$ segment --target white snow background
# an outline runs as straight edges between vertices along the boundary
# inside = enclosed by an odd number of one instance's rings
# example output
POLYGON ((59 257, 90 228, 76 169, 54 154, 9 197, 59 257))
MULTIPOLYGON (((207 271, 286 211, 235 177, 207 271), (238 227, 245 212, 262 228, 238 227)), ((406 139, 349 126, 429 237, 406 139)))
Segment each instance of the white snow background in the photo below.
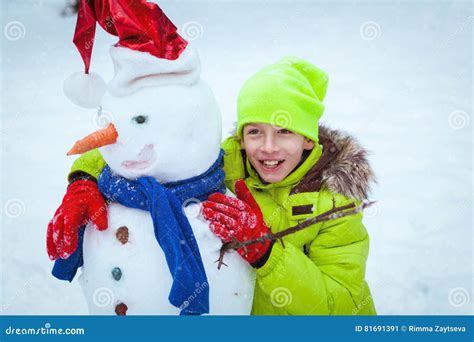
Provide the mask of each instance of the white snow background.
MULTIPOLYGON (((294 55, 307 59, 328 72, 330 80, 323 120, 332 127, 345 130, 355 135, 365 147, 372 151, 370 159, 379 181, 372 194, 378 204, 367 212, 364 221, 371 237, 371 248, 367 266, 367 278, 379 314, 472 314, 473 179, 472 54, 472 31, 474 20, 471 2, 445 2, 273 1, 158 1, 160 5, 186 38, 199 49, 202 65, 202 76, 213 88, 222 111, 225 137, 236 117, 235 108, 237 94, 244 81, 261 67, 286 55, 294 55)), ((9 1, 1 2, 1 184, 2 238, 1 242, 2 314, 88 314, 79 284, 59 281, 50 275, 52 264, 46 255, 45 236, 47 224, 61 201, 67 185, 66 176, 74 158, 65 154, 75 141, 96 129, 95 111, 78 108, 68 101, 62 91, 63 80, 72 73, 83 69, 82 61, 72 42, 76 18, 59 16, 64 2, 59 0, 9 1)), ((98 26, 91 69, 109 80, 113 70, 107 47, 117 39, 107 35, 98 26)))

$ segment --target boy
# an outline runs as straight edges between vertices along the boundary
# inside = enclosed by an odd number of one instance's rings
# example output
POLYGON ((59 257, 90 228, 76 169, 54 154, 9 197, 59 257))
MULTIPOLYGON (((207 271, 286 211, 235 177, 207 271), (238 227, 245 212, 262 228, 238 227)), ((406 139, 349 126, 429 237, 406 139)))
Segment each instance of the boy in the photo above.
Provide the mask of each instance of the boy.
MULTIPOLYGON (((224 165, 227 187, 237 194, 237 199, 214 193, 203 205, 203 215, 210 223, 211 230, 224 241, 242 241, 260 237, 270 231, 276 233, 339 206, 358 204, 366 198, 373 175, 364 150, 350 137, 320 126, 318 132, 318 121, 324 110, 322 102, 325 96, 328 81, 327 74, 304 60, 290 57, 264 68, 247 81, 240 92, 238 102, 238 116, 236 134, 223 142, 222 146, 225 152, 224 165)), ((284 236, 283 243, 266 241, 238 249, 239 254, 255 268, 257 277, 252 315, 371 315, 376 314, 369 288, 365 280, 365 267, 369 246, 369 237, 362 223, 362 212, 354 215, 316 224, 296 233, 284 236)), ((76 162, 69 179, 91 182, 87 190, 96 193, 93 183, 104 163, 96 151, 85 155, 76 162)))

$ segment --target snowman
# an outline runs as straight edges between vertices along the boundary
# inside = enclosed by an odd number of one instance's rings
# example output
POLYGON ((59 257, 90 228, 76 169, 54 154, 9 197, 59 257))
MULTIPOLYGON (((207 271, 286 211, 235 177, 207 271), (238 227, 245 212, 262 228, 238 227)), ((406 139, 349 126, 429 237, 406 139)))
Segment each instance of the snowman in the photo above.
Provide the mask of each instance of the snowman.
POLYGON ((226 255, 225 266, 217 268, 222 241, 213 234, 200 213, 200 202, 216 191, 231 194, 225 187, 222 167, 223 153, 220 148, 221 136, 221 116, 212 91, 200 78, 199 56, 176 31, 175 27, 156 4, 134 0, 81 1, 74 40, 86 65, 86 74, 73 74, 65 83, 65 92, 71 100, 84 107, 98 107, 98 122, 109 121, 107 126, 78 141, 68 154, 79 154, 98 148, 106 164, 97 181, 99 190, 107 200, 108 228, 100 231, 89 223, 80 235, 76 252, 68 258, 57 260, 52 274, 60 274, 61 268, 82 265, 82 273, 79 278, 91 314, 116 315, 137 315, 216 314, 248 315, 251 310, 255 277, 253 269, 233 250, 226 255), (88 74, 96 20, 107 32, 119 36, 119 42, 110 49, 115 71, 113 79, 107 86, 97 74, 88 74))

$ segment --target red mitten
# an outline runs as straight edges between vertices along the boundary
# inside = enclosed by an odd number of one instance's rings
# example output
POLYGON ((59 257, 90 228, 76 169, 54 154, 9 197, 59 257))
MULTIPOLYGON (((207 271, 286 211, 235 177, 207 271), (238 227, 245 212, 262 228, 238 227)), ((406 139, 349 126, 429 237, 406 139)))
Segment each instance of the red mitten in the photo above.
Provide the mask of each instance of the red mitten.
MULTIPOLYGON (((263 219, 262 213, 258 205, 242 178, 235 183, 235 190, 237 198, 232 198, 220 193, 215 193, 209 196, 208 201, 203 202, 203 215, 210 223, 211 230, 225 242, 229 242, 234 238, 239 242, 255 239, 267 234, 269 230, 263 219)), ((257 264, 267 253, 272 244, 270 240, 266 240, 262 243, 257 243, 237 249, 238 253, 246 260, 253 265, 257 264)))
POLYGON ((97 186, 96 182, 89 180, 77 180, 69 185, 66 193, 61 204, 55 213, 53 219, 49 222, 47 232, 47 251, 50 259, 55 260, 59 257, 66 260, 77 249, 78 235, 79 227, 91 221, 98 230, 103 230, 107 229, 107 208, 106 203, 97 186))

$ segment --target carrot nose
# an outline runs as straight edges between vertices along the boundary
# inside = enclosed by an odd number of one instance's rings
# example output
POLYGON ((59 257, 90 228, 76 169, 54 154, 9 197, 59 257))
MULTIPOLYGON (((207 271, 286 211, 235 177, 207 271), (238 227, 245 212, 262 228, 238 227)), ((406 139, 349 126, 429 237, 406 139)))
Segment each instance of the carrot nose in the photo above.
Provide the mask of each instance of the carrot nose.
POLYGON ((76 142, 72 148, 67 152, 67 155, 82 154, 95 148, 113 144, 117 141, 118 134, 114 125, 111 123, 105 128, 97 131, 76 142))

